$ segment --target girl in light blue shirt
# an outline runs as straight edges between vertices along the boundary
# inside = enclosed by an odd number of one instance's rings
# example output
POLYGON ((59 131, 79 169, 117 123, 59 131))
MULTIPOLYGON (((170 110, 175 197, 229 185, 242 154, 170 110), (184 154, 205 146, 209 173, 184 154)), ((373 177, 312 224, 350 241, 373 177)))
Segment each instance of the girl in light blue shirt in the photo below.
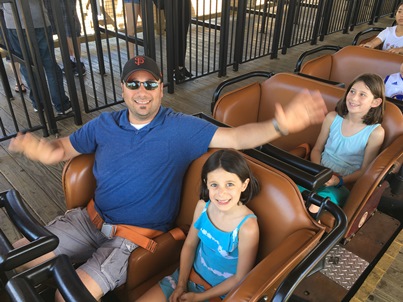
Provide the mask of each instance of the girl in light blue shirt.
MULTIPOLYGON (((368 166, 378 154, 383 143, 385 132, 381 125, 384 113, 385 93, 384 83, 379 75, 366 73, 359 76, 349 85, 343 98, 338 102, 334 111, 328 113, 322 125, 321 131, 311 153, 311 161, 332 169, 333 175, 318 192, 322 197, 328 197, 336 204, 343 206, 349 192, 346 186, 352 185, 364 172, 368 166)), ((314 212, 318 207, 314 206, 309 209, 314 212)))

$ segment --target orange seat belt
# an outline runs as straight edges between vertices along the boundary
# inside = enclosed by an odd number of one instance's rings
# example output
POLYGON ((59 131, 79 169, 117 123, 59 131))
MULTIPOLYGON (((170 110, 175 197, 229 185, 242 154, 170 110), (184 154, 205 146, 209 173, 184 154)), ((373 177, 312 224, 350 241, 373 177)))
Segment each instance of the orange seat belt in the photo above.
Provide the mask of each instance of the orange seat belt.
MULTIPOLYGON (((163 233, 162 231, 139 227, 137 226, 118 224, 120 225, 114 225, 114 236, 122 237, 153 253, 156 249, 157 243, 151 239, 158 236, 163 233)), ((87 211, 90 218, 93 223, 97 229, 101 230, 104 221, 95 208, 95 203, 93 199, 91 199, 87 206, 87 211)), ((179 228, 176 228, 170 231, 171 235, 177 240, 182 240, 186 237, 183 231, 179 228)))

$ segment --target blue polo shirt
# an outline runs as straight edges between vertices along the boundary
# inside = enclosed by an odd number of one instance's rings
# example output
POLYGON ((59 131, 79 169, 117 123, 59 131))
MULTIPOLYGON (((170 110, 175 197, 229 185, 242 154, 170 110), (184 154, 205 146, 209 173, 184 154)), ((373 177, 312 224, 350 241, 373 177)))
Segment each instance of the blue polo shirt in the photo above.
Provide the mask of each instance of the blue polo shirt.
POLYGON ((161 107, 158 114, 151 123, 139 130, 133 127, 128 121, 128 109, 117 112, 103 113, 97 118, 89 122, 70 136, 70 140, 75 150, 81 153, 95 153, 95 161, 93 170, 97 183, 94 200, 97 210, 106 222, 114 224, 126 224, 166 231, 170 228, 178 212, 183 177, 190 163, 207 151, 210 142, 218 127, 199 118, 175 112, 172 109, 161 107))

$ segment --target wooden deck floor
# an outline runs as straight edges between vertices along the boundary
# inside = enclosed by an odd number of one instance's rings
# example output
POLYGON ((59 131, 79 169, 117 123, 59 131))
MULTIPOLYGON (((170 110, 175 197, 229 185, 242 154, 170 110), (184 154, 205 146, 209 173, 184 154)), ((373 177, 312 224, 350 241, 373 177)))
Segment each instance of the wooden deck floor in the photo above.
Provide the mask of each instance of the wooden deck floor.
MULTIPOLYGON (((19 191, 31 212, 41 223, 46 223, 65 211, 63 192, 61 186, 61 172, 63 165, 47 166, 30 161, 21 156, 9 153, 7 149, 8 141, 0 142, 0 192, 12 189, 19 191)), ((255 70, 261 70, 277 72, 293 72, 298 56, 304 51, 322 45, 338 45, 342 46, 349 45, 358 31, 368 28, 367 24, 356 27, 354 31, 347 34, 338 33, 327 36, 324 41, 317 45, 303 44, 288 50, 286 55, 279 54, 278 59, 272 60, 268 57, 252 61, 241 65, 239 71, 235 72, 229 69, 227 76, 222 78, 212 75, 186 82, 175 87, 175 94, 164 92, 163 105, 188 114, 203 112, 210 115, 210 104, 213 92, 219 83, 225 79, 255 70)), ((0 227, 12 242, 21 236, 12 226, 4 211, 0 209, 0 227)), ((70 118, 60 122, 60 135, 64 136, 68 135, 78 128, 70 118)), ((384 17, 375 26, 382 27, 389 26, 393 20, 388 17, 384 17)), ((99 115, 102 111, 83 115, 84 123, 99 115)), ((121 110, 122 104, 111 108, 103 110, 121 110)), ((398 268, 401 272, 403 267, 400 259, 398 268)), ((402 252, 400 237, 400 256, 402 252)), ((0 98, 6 98, 3 94, 0 98)), ((11 82, 12 88, 15 83, 11 82)))

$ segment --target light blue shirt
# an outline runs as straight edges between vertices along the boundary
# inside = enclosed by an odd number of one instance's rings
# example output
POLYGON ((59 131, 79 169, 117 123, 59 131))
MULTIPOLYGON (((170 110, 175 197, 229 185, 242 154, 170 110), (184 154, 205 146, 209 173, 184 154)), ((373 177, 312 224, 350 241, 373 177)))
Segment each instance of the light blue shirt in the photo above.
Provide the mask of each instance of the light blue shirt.
POLYGON ((234 230, 230 232, 225 232, 215 227, 208 216, 207 209, 210 203, 210 200, 206 205, 197 221, 194 223, 194 227, 199 230, 198 235, 200 239, 196 252, 194 264, 194 268, 198 274, 212 286, 216 286, 236 273, 236 271, 238 260, 238 245, 239 231, 244 222, 249 218, 253 217, 257 217, 253 214, 246 215, 234 230))
POLYGON ((341 130, 343 119, 341 116, 337 115, 332 123, 330 127, 330 132, 322 154, 321 165, 322 165, 331 169, 342 176, 348 175, 360 169, 363 161, 365 150, 369 137, 375 128, 376 128, 381 124, 368 125, 356 134, 347 137, 342 134, 341 130))

